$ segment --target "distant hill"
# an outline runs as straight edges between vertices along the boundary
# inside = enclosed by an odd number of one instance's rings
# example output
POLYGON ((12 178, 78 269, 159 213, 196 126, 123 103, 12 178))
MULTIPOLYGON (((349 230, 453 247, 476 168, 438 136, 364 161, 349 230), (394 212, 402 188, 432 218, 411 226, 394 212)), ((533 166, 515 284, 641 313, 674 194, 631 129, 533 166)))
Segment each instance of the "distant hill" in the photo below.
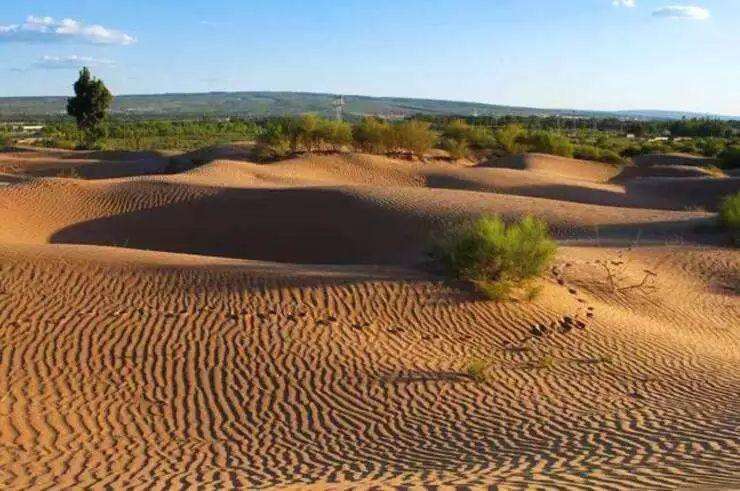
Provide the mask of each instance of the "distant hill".
POLYGON ((627 110, 625 111, 616 111, 615 114, 621 117, 639 119, 649 119, 653 120, 658 119, 664 119, 701 118, 707 118, 725 120, 739 120, 740 116, 735 116, 719 115, 708 113, 687 112, 659 110, 627 110))
MULTIPOLYGON (((336 96, 331 94, 288 92, 213 92, 208 93, 139 95, 127 95, 117 96, 112 110, 116 114, 134 117, 167 117, 176 118, 241 116, 246 117, 255 117, 298 114, 312 112, 327 115, 333 114, 336 96)), ((345 114, 349 116, 380 115, 391 117, 402 117, 414 114, 499 116, 508 115, 532 116, 595 117, 615 117, 623 119, 674 119, 684 117, 712 116, 702 114, 665 111, 593 111, 558 109, 544 109, 495 105, 470 102, 387 97, 350 96, 345 96, 345 114)), ((44 118, 65 115, 66 97, 22 97, 0 98, 0 118, 4 120, 28 118, 44 118)), ((715 116, 724 119, 731 118, 715 116)))

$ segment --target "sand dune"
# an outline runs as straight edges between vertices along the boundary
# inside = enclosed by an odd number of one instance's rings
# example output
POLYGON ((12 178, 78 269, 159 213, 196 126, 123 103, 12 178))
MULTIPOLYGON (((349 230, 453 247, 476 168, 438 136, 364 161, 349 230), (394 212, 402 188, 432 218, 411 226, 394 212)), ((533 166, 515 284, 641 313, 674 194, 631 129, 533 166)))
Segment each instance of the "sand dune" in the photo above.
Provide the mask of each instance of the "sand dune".
POLYGON ((531 171, 555 176, 595 182, 605 182, 617 175, 619 171, 618 166, 545 154, 530 153, 521 155, 507 156, 482 165, 486 166, 510 168, 531 171))
POLYGON ((79 152, 63 150, 40 150, 29 148, 20 148, 9 151, 0 152, 0 173, 10 173, 18 175, 36 177, 79 177, 87 179, 100 179, 161 173, 165 171, 170 159, 156 152, 115 152, 91 151, 79 152))
POLYGON ((625 185, 609 184, 610 173, 579 179, 579 163, 547 170, 466 167, 363 156, 308 156, 271 164, 253 164, 235 150, 182 174, 93 180, 34 179, 0 188, 0 268, 0 485, 4 489, 51 488, 228 488, 271 487, 356 488, 443 484, 511 488, 612 489, 736 488, 740 485, 738 440, 740 336, 740 255, 724 246, 708 212, 682 210, 681 189, 709 201, 727 190, 711 179, 637 179, 625 185), (428 236, 451 221, 485 212, 500 213, 509 220, 533 213, 548 219, 562 244, 555 266, 541 282, 542 294, 534 302, 485 303, 419 267, 428 236), (470 356, 491 356, 494 365, 489 382, 477 383, 464 374, 470 356), (581 328, 559 328, 565 315, 582 322, 581 328), (637 206, 662 196, 663 210, 637 206), (545 336, 533 336, 533 325, 551 326, 545 336), (647 271, 655 274, 647 289, 639 286, 647 271))
POLYGON ((627 180, 654 177, 668 177, 672 178, 697 177, 717 177, 717 172, 705 168, 688 165, 654 165, 650 166, 628 166, 622 169, 620 173, 612 179, 612 182, 623 182, 627 180))

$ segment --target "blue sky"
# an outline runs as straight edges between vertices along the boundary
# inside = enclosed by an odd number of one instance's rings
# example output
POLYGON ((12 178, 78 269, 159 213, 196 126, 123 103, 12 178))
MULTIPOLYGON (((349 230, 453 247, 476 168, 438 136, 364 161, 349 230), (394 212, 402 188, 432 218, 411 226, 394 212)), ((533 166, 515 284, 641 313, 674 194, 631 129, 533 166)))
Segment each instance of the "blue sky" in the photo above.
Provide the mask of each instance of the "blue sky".
POLYGON ((79 65, 91 64, 94 73, 104 79, 114 93, 196 92, 218 90, 285 90, 462 100, 511 105, 589 109, 676 109, 740 115, 740 0, 540 0, 95 0, 3 0, 0 4, 0 96, 69 94, 79 65))

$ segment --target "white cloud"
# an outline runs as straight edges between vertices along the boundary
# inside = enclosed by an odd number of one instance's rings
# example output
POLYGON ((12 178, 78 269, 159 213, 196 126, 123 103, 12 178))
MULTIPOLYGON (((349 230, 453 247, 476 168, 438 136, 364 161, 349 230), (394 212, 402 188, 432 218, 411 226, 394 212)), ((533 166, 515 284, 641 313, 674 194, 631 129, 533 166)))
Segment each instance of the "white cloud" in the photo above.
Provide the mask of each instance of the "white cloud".
POLYGON ((708 20, 711 16, 710 11, 702 7, 694 6, 667 6, 655 10, 652 15, 655 17, 679 19, 702 20, 708 20))
POLYGON ((123 32, 106 28, 100 25, 88 25, 73 19, 63 19, 58 21, 50 17, 43 17, 29 16, 23 24, 0 25, 0 42, 23 42, 27 43, 42 42, 74 41, 93 44, 128 45, 135 43, 135 38, 123 32))
POLYGON ((621 6, 628 7, 632 8, 636 6, 636 0, 613 0, 612 3, 616 6, 621 6))
POLYGON ((109 66, 113 66, 114 62, 110 60, 93 58, 85 56, 71 55, 67 56, 45 56, 33 63, 31 68, 51 70, 59 69, 66 70, 76 70, 85 66, 90 67, 109 66))

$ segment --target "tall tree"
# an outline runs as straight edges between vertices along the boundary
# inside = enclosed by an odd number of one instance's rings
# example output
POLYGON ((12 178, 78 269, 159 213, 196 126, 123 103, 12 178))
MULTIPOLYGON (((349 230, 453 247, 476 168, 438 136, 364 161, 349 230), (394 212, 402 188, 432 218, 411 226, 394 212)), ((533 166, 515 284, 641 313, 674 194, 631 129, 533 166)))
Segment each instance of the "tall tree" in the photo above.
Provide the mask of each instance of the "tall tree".
POLYGON ((105 118, 112 102, 113 97, 105 85, 101 80, 92 77, 89 68, 85 67, 80 71, 78 80, 74 84, 75 97, 68 99, 67 113, 75 118, 79 129, 83 131, 87 144, 93 143, 100 135, 101 124, 105 118))

